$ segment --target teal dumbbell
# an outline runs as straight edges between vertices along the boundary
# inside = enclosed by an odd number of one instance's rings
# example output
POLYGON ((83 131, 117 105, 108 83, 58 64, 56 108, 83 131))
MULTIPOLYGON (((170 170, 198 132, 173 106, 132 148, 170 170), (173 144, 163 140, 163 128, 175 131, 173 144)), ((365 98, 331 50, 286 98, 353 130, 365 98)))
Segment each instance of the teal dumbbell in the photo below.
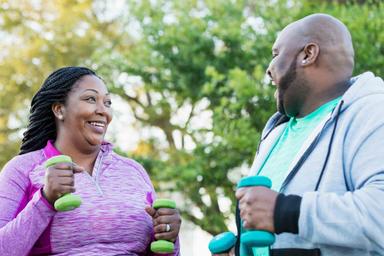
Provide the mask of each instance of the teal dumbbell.
MULTIPOLYGON (((256 255, 257 248, 269 246, 274 243, 275 239, 275 235, 267 231, 253 230, 246 230, 241 228, 240 251, 240 256, 245 256, 256 255)), ((236 242, 236 236, 231 232, 224 232, 214 237, 210 242, 208 247, 212 254, 217 254, 224 253, 229 251, 235 246, 236 242)), ((262 176, 252 176, 241 179, 238 184, 237 188, 252 186, 262 186, 270 188, 272 184, 270 180, 266 177, 262 176)))
MULTIPOLYGON (((173 253, 174 251, 174 245, 172 242, 164 240, 159 240, 151 243, 150 248, 152 252, 157 253, 173 253)), ((153 204, 153 208, 157 209, 162 208, 168 208, 175 209, 176 205, 175 201, 168 199, 156 199, 154 203, 153 204)))
POLYGON ((231 232, 224 232, 214 237, 210 242, 208 246, 209 249, 212 254, 219 254, 228 252, 235 246, 236 240, 236 236, 231 232))
MULTIPOLYGON (((267 247, 271 245, 275 242, 275 235, 267 231, 255 230, 246 230, 241 227, 240 252, 240 256, 247 256, 256 255, 257 249, 263 247, 267 247)), ((252 176, 241 179, 236 188, 248 187, 253 186, 263 186, 271 189, 272 184, 271 180, 264 176, 252 176)))
MULTIPOLYGON (((81 204, 81 198, 77 195, 73 195, 75 194, 67 193, 69 194, 65 194, 56 200, 54 204, 54 208, 58 211, 69 211, 74 209, 80 206, 81 204)), ((64 155, 58 155, 60 156, 56 156, 49 159, 44 163, 44 167, 47 168, 54 165, 58 163, 72 163, 72 161, 71 157, 64 155)))

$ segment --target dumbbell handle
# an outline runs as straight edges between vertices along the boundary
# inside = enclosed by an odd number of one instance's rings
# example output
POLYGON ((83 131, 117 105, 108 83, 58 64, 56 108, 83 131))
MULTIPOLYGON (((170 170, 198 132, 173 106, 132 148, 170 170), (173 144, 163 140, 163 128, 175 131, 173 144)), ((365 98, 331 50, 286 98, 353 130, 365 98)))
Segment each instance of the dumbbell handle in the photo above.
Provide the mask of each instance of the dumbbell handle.
MULTIPOLYGON (((224 232, 214 237, 210 242, 208 247, 212 254, 218 254, 227 252, 235 245, 236 241, 236 236, 231 232, 224 232)), ((242 243, 245 242, 246 246, 250 245, 254 247, 257 242, 257 247, 268 245, 274 242, 274 235, 268 232, 264 231, 249 231, 241 235, 243 236, 241 238, 242 243)), ((262 176, 250 176, 240 180, 237 187, 239 188, 243 187, 256 186, 262 186, 270 188, 272 184, 270 180, 266 177, 262 176)))
MULTIPOLYGON (((269 246, 275 242, 275 235, 267 231, 255 230, 249 230, 241 234, 241 240, 240 253, 242 255, 249 255, 256 251, 256 247, 264 247, 269 246)), ((269 188, 273 185, 270 179, 264 176, 251 176, 241 179, 238 184, 237 188, 249 187, 254 186, 261 186, 269 188)))
MULTIPOLYGON (((157 253, 172 253, 174 250, 174 245, 172 242, 164 240, 159 240, 152 242, 150 247, 152 252, 157 253)), ((156 199, 153 204, 153 208, 157 209, 162 208, 168 208, 175 209, 176 205, 175 201, 168 199, 156 199)))
MULTIPOLYGON (((69 193, 62 196, 55 201, 54 206, 57 211, 69 211, 79 207, 81 204, 81 199, 78 195, 74 195, 74 194, 69 193)), ((57 156, 52 157, 45 161, 44 165, 45 169, 56 164, 61 163, 72 163, 72 158, 66 155, 59 155, 57 156)))

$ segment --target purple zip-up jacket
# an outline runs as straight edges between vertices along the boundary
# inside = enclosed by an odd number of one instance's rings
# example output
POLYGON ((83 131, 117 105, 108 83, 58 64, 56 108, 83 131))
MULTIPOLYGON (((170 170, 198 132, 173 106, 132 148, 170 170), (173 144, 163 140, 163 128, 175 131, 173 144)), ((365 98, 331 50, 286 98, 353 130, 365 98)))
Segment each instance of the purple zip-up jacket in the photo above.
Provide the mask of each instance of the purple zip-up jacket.
MULTIPOLYGON (((147 174, 141 165, 130 159, 120 156, 112 151, 112 145, 104 142, 95 162, 92 176, 86 172, 75 174, 75 181, 76 193, 83 199, 80 207, 74 210, 66 212, 57 212, 42 195, 41 191, 44 183, 45 170, 43 164, 47 159, 60 153, 49 141, 45 148, 15 157, 7 163, 0 174, 0 256, 45 255, 50 254, 63 255, 153 255, 148 248, 154 238, 152 219, 144 210, 146 205, 151 204, 155 197, 155 191, 147 174)), ((179 255, 179 244, 177 239, 176 246, 174 255, 179 255)))

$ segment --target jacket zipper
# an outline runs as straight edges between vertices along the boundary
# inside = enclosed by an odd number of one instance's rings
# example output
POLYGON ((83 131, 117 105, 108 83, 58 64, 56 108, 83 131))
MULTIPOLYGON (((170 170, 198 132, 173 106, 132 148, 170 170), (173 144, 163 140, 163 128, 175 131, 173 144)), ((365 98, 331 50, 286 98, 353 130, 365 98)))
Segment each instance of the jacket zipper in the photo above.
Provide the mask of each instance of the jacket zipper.
POLYGON ((98 162, 97 160, 97 165, 95 169, 94 167, 94 178, 87 172, 86 171, 86 176, 88 176, 90 180, 91 179, 93 183, 96 187, 100 195, 102 196, 103 194, 102 190, 99 184, 99 173, 103 157, 102 155, 99 160, 98 162))

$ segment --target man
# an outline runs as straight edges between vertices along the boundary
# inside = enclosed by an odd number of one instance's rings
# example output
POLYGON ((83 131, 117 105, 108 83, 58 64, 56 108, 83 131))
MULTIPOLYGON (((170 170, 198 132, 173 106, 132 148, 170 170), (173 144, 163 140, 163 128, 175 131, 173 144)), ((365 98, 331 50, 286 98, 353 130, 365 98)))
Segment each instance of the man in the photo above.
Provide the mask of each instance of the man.
MULTIPOLYGON (((267 71, 277 89, 275 94, 277 101, 278 112, 271 117, 263 131, 260 146, 255 158, 250 175, 261 175, 269 177, 273 184, 272 189, 261 187, 240 188, 236 193, 243 228, 265 230, 276 234, 276 241, 272 246, 271 255, 384 255, 384 84, 383 80, 368 72, 351 79, 354 63, 354 52, 349 31, 340 21, 331 16, 323 14, 314 14, 288 25, 279 35, 273 46, 273 58, 267 71)), ((268 255, 268 250, 258 249, 258 255, 268 255)))

